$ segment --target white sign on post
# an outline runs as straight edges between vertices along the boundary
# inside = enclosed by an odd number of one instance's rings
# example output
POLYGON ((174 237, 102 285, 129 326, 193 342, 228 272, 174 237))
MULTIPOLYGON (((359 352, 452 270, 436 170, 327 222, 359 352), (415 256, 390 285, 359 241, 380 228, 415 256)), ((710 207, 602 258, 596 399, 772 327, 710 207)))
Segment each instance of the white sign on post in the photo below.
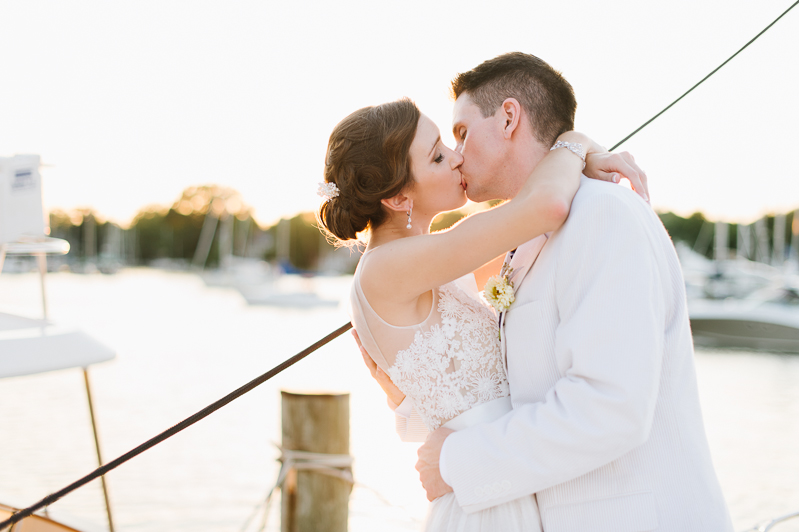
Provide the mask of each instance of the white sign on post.
POLYGON ((11 157, 0 157, 0 243, 16 242, 25 237, 39 238, 45 236, 48 225, 44 216, 42 198, 41 177, 39 172, 40 160, 39 155, 18 155, 11 157))

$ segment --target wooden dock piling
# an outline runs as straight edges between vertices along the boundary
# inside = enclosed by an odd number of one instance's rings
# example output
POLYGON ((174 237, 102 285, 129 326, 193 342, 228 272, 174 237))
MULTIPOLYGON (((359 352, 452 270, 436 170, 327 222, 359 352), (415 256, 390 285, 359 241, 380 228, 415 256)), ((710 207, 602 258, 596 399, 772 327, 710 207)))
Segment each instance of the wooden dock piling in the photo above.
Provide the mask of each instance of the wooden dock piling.
MULTIPOLYGON (((298 451, 331 455, 349 455, 349 394, 300 394, 282 391, 282 446, 287 452, 298 451)), ((348 525, 348 503, 352 484, 341 478, 321 472, 312 466, 307 469, 300 467, 290 471, 283 486, 281 509, 281 532, 346 532, 348 525)))

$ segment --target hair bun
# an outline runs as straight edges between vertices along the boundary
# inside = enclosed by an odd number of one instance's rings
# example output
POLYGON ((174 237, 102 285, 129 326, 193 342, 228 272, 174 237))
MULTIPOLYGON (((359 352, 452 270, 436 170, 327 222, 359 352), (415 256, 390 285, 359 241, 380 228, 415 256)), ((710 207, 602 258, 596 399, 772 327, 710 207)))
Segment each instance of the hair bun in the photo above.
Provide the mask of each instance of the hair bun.
POLYGON ((331 134, 326 155, 324 174, 325 183, 335 184, 339 191, 338 197, 332 197, 321 205, 318 214, 318 220, 325 230, 339 241, 344 242, 357 239, 357 233, 380 226, 385 220, 387 215, 380 200, 393 197, 412 184, 409 149, 415 135, 421 113, 411 100, 403 99, 378 106, 363 108, 349 115, 336 126, 331 134))

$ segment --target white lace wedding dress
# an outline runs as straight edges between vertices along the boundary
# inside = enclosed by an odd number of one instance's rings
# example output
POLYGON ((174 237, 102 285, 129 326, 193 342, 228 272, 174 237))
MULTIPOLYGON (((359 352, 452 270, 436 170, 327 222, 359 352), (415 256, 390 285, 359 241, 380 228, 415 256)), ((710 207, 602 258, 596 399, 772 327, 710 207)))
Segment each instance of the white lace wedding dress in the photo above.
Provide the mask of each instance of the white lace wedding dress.
MULTIPOLYGON (((511 409, 508 384, 501 358, 496 317, 492 309, 479 300, 476 293, 471 294, 462 280, 450 282, 434 290, 430 313, 422 323, 410 326, 394 326, 381 319, 367 301, 361 288, 360 275, 369 256, 368 250, 362 257, 355 274, 350 298, 352 319, 363 345, 378 365, 406 395, 406 401, 411 401, 429 432, 443 426, 457 430, 499 418, 511 409)), ((427 532, 536 532, 542 530, 535 497, 531 495, 468 515, 462 511, 453 493, 449 493, 431 502, 425 526, 427 532)))

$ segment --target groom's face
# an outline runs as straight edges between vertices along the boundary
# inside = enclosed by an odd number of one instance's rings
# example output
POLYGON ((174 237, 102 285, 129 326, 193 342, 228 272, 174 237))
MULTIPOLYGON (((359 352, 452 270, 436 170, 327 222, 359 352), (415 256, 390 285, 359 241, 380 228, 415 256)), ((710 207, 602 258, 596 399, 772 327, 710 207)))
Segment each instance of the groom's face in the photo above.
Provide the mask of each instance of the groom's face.
POLYGON ((503 120, 499 112, 489 117, 483 117, 482 111, 473 101, 468 93, 462 93, 456 100, 453 111, 453 133, 456 143, 455 150, 463 155, 463 163, 460 168, 466 188, 466 194, 471 201, 480 202, 492 199, 506 199, 512 197, 509 193, 505 165, 507 159, 504 152, 506 148, 503 137, 503 120))

